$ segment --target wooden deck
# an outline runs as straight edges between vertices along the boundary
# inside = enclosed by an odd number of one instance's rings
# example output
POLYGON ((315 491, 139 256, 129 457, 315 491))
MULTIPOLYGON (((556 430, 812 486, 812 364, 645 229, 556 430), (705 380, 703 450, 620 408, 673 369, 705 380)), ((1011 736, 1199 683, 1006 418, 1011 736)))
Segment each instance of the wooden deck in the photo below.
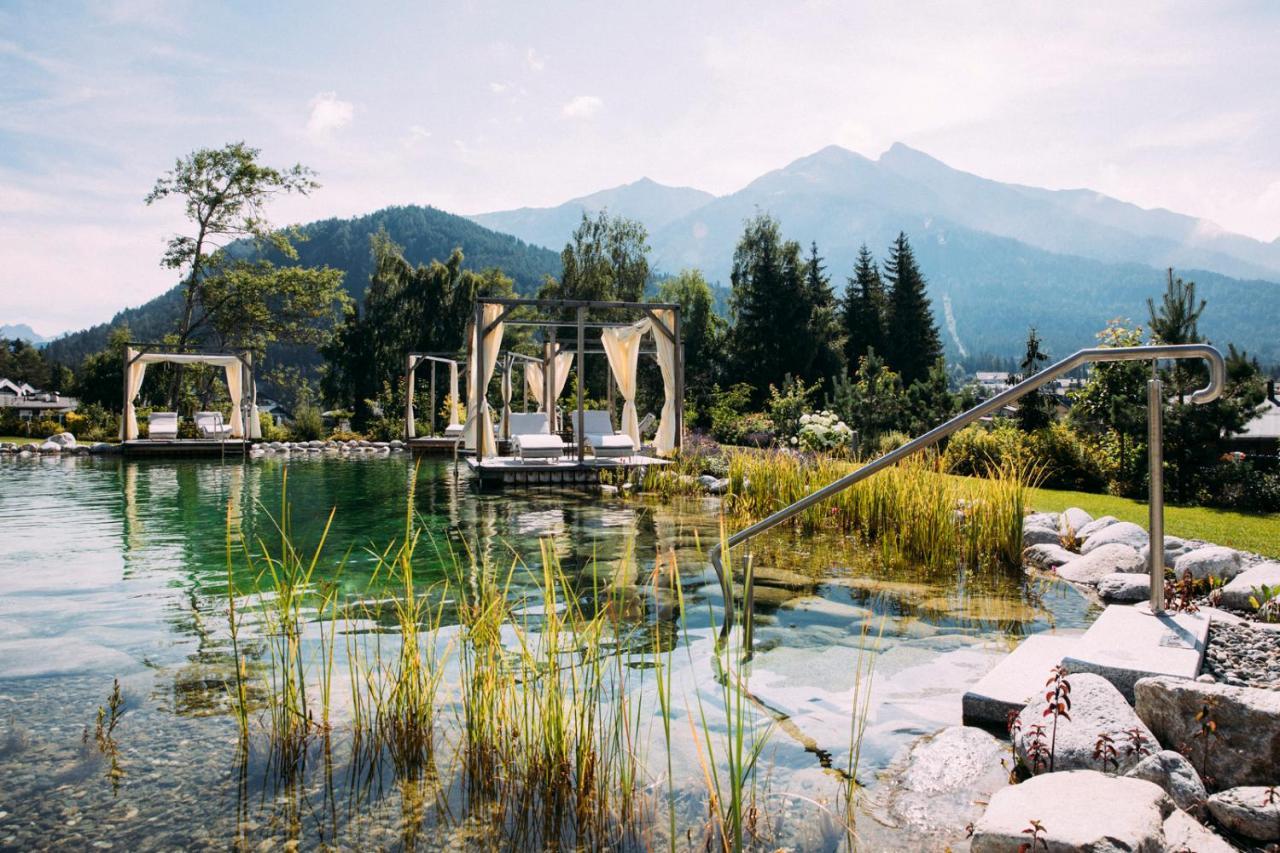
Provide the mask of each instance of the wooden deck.
POLYGON ((465 462, 476 475, 481 486, 544 486, 595 487, 600 485, 601 472, 618 471, 624 472, 671 464, 669 460, 638 454, 616 459, 597 459, 589 456, 580 462, 573 456, 555 460, 542 459, 525 461, 512 457, 493 457, 480 460, 469 458, 465 462))
POLYGON ((474 451, 463 448, 463 438, 448 438, 440 436, 427 436, 408 439, 407 446, 413 453, 424 455, 452 457, 456 451, 458 455, 473 455, 474 451))
POLYGON ((248 443, 241 439, 216 440, 212 439, 136 439, 123 442, 123 452, 125 456, 142 457, 242 457, 246 455, 248 443))

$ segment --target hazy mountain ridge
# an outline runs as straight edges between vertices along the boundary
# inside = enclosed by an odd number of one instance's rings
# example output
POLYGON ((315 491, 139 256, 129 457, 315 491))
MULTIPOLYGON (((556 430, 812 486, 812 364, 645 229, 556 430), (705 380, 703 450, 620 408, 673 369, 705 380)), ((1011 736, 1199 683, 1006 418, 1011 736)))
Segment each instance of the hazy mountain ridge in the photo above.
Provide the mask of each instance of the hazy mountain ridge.
POLYGON ((16 339, 23 340, 33 345, 43 345, 54 338, 47 338, 37 333, 27 324, 19 323, 17 324, 0 324, 0 339, 12 340, 16 339))

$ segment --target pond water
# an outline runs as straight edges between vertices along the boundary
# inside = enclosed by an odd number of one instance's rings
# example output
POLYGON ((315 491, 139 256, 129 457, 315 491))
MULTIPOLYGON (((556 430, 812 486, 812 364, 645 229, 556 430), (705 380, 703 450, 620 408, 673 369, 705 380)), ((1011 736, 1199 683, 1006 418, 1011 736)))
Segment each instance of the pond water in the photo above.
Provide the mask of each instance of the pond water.
MULTIPOLYGON (((227 628, 228 516, 249 543, 273 543, 286 485, 294 541, 314 547, 334 511, 314 583, 335 583, 343 602, 379 599, 378 554, 404 531, 408 498, 424 532, 414 571, 424 589, 475 554, 494 565, 537 564, 547 540, 585 608, 601 588, 640 591, 623 615, 644 636, 683 617, 680 727, 696 699, 712 707, 722 696, 711 678, 712 636, 724 604, 703 552, 720 534, 720 501, 539 491, 477 492, 463 467, 399 455, 366 458, 235 461, 131 461, 118 458, 10 459, 0 469, 0 848, 111 846, 133 849, 284 844, 395 847, 467 846, 466 823, 444 820, 441 806, 392 773, 363 774, 337 734, 327 749, 314 748, 314 769, 288 786, 273 781, 257 749, 242 760, 227 691, 234 668, 227 628), (119 754, 111 763, 94 744, 95 717, 111 692, 119 678, 125 709, 114 734, 119 754), (685 612, 643 589, 656 561, 675 555, 685 612)), ((961 693, 1029 632, 1083 628, 1094 616, 1091 606, 1067 585, 1038 583, 1008 572, 941 572, 883 565, 873 552, 846 535, 781 532, 754 546, 754 564, 779 571, 784 581, 759 589, 755 657, 742 674, 757 705, 785 721, 771 731, 763 757, 779 825, 785 816, 821 837, 826 831, 805 812, 806 803, 830 802, 840 782, 827 765, 848 748, 855 691, 867 702, 858 778, 868 785, 912 739, 959 721, 961 693), (866 660, 875 663, 869 693, 854 675, 866 660)), ((677 749, 671 772, 679 785, 701 786, 697 749, 688 738, 677 749)), ((230 577, 243 592, 256 581, 234 545, 230 577)), ((536 578, 516 570, 509 595, 536 600, 536 578)), ((252 636, 260 621, 249 608, 242 631, 252 636)), ((776 840, 800 837, 782 827, 776 840)))

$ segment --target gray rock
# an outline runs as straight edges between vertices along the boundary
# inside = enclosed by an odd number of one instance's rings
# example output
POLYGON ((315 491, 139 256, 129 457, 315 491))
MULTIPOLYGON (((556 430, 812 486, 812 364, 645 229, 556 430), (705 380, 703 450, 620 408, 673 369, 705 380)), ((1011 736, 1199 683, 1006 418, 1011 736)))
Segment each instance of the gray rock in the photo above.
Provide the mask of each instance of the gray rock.
POLYGON ((1135 684, 1136 712, 1161 744, 1191 754, 1208 790, 1219 790, 1245 785, 1268 785, 1280 780, 1280 691, 1206 683, 1165 676, 1143 678, 1135 684), (1202 723, 1195 718, 1207 706, 1216 726, 1216 734, 1208 748, 1206 761, 1202 738, 1197 737, 1202 723))
POLYGON ((1026 515, 1023 520, 1023 524, 1024 528, 1029 526, 1044 527, 1055 529, 1059 527, 1059 514, 1054 512, 1040 512, 1026 515))
POLYGON ((1116 517, 1107 515, 1096 519, 1076 531, 1077 537, 1083 540, 1103 529, 1118 522, 1116 517))
POLYGON ((1191 812, 1200 812, 1207 797, 1207 792, 1198 774, 1187 758, 1174 750, 1162 750, 1144 758, 1124 775, 1129 777, 1141 779, 1160 785, 1179 808, 1191 812))
POLYGON ((1113 739, 1119 753, 1117 771, 1123 773, 1138 763, 1141 757, 1124 749, 1131 739, 1126 733, 1136 728, 1150 745, 1157 739, 1134 711, 1117 688, 1101 676, 1090 673, 1069 675, 1071 705, 1069 718, 1058 718, 1055 736, 1052 717, 1043 715, 1047 705, 1042 694, 1025 707, 1018 717, 1018 729, 1013 740, 1016 757, 1029 769, 1033 766, 1029 751, 1035 736, 1032 726, 1042 726, 1045 746, 1054 741, 1054 771, 1100 768, 1100 763, 1093 756, 1098 737, 1105 733, 1113 739))
MULTIPOLYGON (((1194 549, 1192 545, 1177 537, 1171 536, 1164 536, 1164 552, 1165 566, 1172 569, 1178 557, 1194 549)), ((1148 543, 1139 549, 1139 555, 1145 566, 1149 561, 1150 547, 1148 543)))
POLYGON ((1230 580, 1242 571, 1242 556, 1240 552, 1223 546, 1210 546, 1191 551, 1177 558, 1174 564, 1175 573, 1180 579, 1188 570, 1195 579, 1204 579, 1210 576, 1230 580))
POLYGON ((1098 581, 1097 590, 1102 599, 1109 602, 1119 602, 1123 603, 1143 601, 1148 599, 1150 594, 1150 580, 1149 575, 1129 572, 1117 572, 1105 576, 1098 581))
POLYGON ((1008 785, 1008 772, 1002 761, 1008 757, 1008 747, 985 731, 973 727, 953 726, 918 741, 884 776, 888 786, 886 809, 893 822, 916 839, 922 849, 944 849, 956 829, 976 821, 983 813, 983 806, 994 792, 1008 785))
POLYGON ((1109 574, 1120 572, 1132 572, 1140 568, 1141 564, 1136 549, 1126 544, 1118 543, 1110 543, 1092 549, 1061 566, 1057 570, 1058 575, 1066 580, 1077 583, 1096 584, 1109 574))
POLYGON ((1036 526, 1024 526, 1023 535, 1023 547, 1026 548, 1034 545, 1045 544, 1060 544, 1061 538, 1057 530, 1046 527, 1036 526))
POLYGON ((1077 558, 1077 555, 1056 544, 1039 544, 1025 549, 1023 557, 1025 564, 1044 570, 1052 570, 1077 558))
POLYGON ((1215 820, 1228 829, 1241 835, 1263 842, 1280 840, 1280 797, 1275 788, 1264 786, 1235 787, 1215 794, 1208 798, 1209 811, 1215 820))
POLYGON ((1011 853, 1030 840, 1024 832, 1034 819, 1044 827, 1045 848, 1049 851, 1089 851, 1096 853, 1119 851, 1163 851, 1165 847, 1164 820, 1175 811, 1171 801, 1157 785, 1143 780, 1109 776, 1092 770, 1045 774, 997 791, 983 816, 976 822, 970 848, 975 853, 1011 853))
POLYGON ((1172 851, 1198 853, 1235 853, 1236 848, 1182 810, 1176 810, 1164 821, 1164 828, 1166 849, 1172 851))
POLYGON ((1059 530, 1064 534, 1069 532, 1078 537, 1081 530, 1094 521, 1093 517, 1084 510, 1076 507, 1070 507, 1062 513, 1059 523, 1059 530))
POLYGON ((1148 534, 1142 527, 1131 522, 1116 522, 1092 534, 1085 539, 1081 547, 1081 554, 1087 554, 1105 545, 1116 543, 1128 545, 1134 550, 1135 554, 1143 545, 1148 544, 1148 534))
POLYGON ((55 443, 64 448, 73 448, 77 446, 77 441, 73 434, 69 432, 61 432, 53 435, 49 437, 48 441, 55 443))
POLYGON ((42 453, 60 453, 63 449, 62 445, 52 441, 46 441, 39 446, 39 451, 42 453))
POLYGON ((1280 562, 1265 562, 1249 568, 1232 578, 1221 590, 1221 604, 1226 607, 1241 610, 1250 610, 1254 609, 1249 599, 1257 594, 1258 589, 1262 586, 1280 586, 1280 562))

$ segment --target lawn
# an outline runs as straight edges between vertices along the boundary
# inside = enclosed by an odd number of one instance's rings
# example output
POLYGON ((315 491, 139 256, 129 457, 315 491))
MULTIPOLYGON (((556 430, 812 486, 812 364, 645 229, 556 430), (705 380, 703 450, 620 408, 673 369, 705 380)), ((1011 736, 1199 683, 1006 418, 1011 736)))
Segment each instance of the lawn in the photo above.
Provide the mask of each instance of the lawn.
MULTIPOLYGON (((1165 506, 1165 530, 1168 535, 1204 540, 1273 557, 1280 557, 1280 513, 1266 514, 1251 514, 1210 508, 1165 506)), ((1148 526, 1148 507, 1146 502, 1107 495, 1045 489, 1034 489, 1030 501, 1037 511, 1061 511, 1072 506, 1080 507, 1096 517, 1107 515, 1148 526)))

